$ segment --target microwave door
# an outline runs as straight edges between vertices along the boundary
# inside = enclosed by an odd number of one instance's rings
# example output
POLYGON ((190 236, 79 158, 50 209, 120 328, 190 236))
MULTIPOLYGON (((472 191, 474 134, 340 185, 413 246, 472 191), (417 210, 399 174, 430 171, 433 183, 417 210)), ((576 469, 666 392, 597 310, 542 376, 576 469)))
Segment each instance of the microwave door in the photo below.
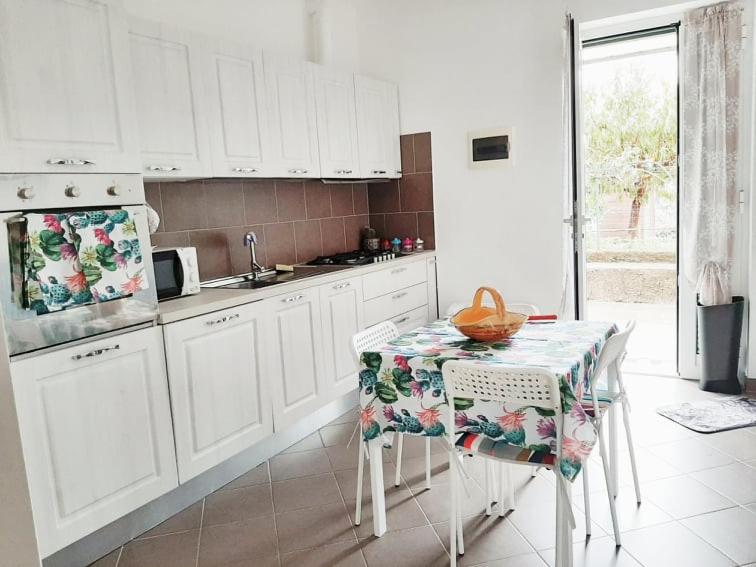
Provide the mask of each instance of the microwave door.
POLYGON ((182 260, 175 249, 166 250, 153 252, 152 257, 154 266, 158 300, 162 300, 180 296, 184 287, 184 281, 185 277, 182 260))

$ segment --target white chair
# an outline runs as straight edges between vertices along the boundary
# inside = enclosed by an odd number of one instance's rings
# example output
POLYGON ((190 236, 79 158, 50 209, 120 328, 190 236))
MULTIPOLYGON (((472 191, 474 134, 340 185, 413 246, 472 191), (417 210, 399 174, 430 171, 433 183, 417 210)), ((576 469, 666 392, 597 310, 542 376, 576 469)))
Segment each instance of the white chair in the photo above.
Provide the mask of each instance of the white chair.
MULTIPOLYGON (((389 320, 359 332, 353 338, 353 347, 358 360, 363 352, 377 349, 396 337, 400 334, 395 324, 389 320)), ((362 437, 362 431, 360 425, 360 435, 359 454, 355 524, 359 525, 361 521, 362 495, 362 488, 364 472, 364 461, 366 454, 364 441, 362 437)), ((401 468, 404 434, 397 432, 397 454, 395 480, 395 486, 399 486, 401 482, 401 468)), ((426 460, 426 488, 431 489, 431 471, 430 448, 431 438, 426 436, 425 456, 426 460)))
MULTIPOLYGON (((506 303, 506 310, 527 315, 539 315, 540 311, 538 307, 532 304, 526 303, 506 303)), ((466 307, 466 305, 459 303, 452 303, 446 311, 446 316, 450 317, 466 307)))
MULTIPOLYGON (((546 369, 535 367, 508 367, 487 365, 469 361, 452 360, 443 364, 442 371, 449 407, 453 407, 455 398, 479 399, 519 405, 527 405, 554 412, 557 443, 555 454, 551 454, 542 462, 521 461, 516 459, 522 448, 502 442, 495 443, 483 435, 464 433, 455 441, 455 448, 450 448, 450 463, 451 485, 450 538, 451 566, 456 565, 458 547, 460 555, 464 553, 464 541, 462 529, 459 474, 464 472, 459 460, 463 454, 480 456, 500 464, 502 480, 501 495, 505 494, 503 483, 508 483, 508 496, 500 498, 500 515, 504 515, 506 509, 514 509, 514 492, 511 480, 511 465, 545 466, 555 472, 557 479, 556 487, 557 507, 556 564, 561 567, 571 565, 571 555, 564 552, 569 550, 574 522, 566 480, 557 464, 562 453, 561 435, 564 422, 558 378, 546 369)), ((455 431, 455 412, 449 411, 448 431, 455 431)))
MULTIPOLYGON (((626 346, 631 334, 635 327, 635 321, 630 321, 624 330, 613 335, 607 340, 600 352, 598 361, 591 380, 589 393, 581 401, 582 405, 598 432, 602 462, 608 491, 616 544, 620 546, 620 539, 613 496, 617 494, 617 487, 612 486, 609 464, 606 453, 606 444, 603 437, 603 418, 608 410, 618 402, 622 404, 622 411, 635 490, 637 503, 641 504, 641 496, 634 448, 629 420, 629 405, 620 368, 626 352, 626 346), (610 366, 614 366, 617 379, 617 392, 610 392, 596 388, 599 378, 610 366)), ((586 533, 590 535, 590 505, 587 467, 583 467, 584 496, 586 519, 586 533)))

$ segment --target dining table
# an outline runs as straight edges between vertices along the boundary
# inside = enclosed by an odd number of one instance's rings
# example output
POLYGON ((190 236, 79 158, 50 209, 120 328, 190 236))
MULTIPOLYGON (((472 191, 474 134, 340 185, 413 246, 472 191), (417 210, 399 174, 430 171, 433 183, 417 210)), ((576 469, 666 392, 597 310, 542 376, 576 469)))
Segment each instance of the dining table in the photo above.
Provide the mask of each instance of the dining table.
MULTIPOLYGON (((548 368, 559 380, 564 422, 562 434, 562 458, 558 465, 564 478, 573 482, 597 441, 597 432, 579 402, 587 394, 601 350, 607 339, 619 330, 612 322, 574 321, 527 322, 513 337, 493 342, 480 342, 466 337, 446 318, 405 333, 376 349, 363 352, 360 357, 359 373, 360 426, 367 448, 370 471, 374 535, 380 537, 387 531, 386 518, 382 450, 391 445, 394 434, 441 438, 446 437, 453 444, 457 435, 466 432, 481 434, 495 441, 503 441, 521 448, 518 460, 536 463, 556 450, 556 427, 553 417, 535 408, 481 400, 455 400, 455 432, 447 431, 448 408, 441 369, 447 360, 462 359, 492 365, 548 368)), ((617 423, 614 408, 609 411, 609 458, 613 486, 617 487, 617 423)), ((616 367, 610 365, 606 387, 611 392, 616 390, 616 367)), ((438 498, 449 498, 448 491, 439 491, 438 498)))

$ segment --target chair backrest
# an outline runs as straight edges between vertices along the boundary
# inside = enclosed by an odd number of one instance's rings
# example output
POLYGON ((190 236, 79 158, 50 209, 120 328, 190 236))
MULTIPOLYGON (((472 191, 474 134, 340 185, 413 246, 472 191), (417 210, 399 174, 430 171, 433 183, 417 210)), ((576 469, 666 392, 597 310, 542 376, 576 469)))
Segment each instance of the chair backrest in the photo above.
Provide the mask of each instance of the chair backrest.
POLYGON ((628 340, 636 325, 635 321, 629 321, 626 327, 621 331, 609 337, 603 346, 599 354, 599 358, 593 375, 590 384, 594 385, 600 376, 608 366, 617 360, 625 353, 628 340))
POLYGON ((376 349, 395 338, 400 334, 395 324, 391 321, 387 321, 373 326, 359 332, 353 336, 353 347, 358 359, 363 352, 376 349))
MULTIPOLYGON (((539 315, 540 311, 538 307, 532 304, 526 303, 506 303, 506 310, 527 315, 539 315)), ((453 303, 446 309, 446 316, 450 317, 466 307, 466 305, 461 303, 453 303)))

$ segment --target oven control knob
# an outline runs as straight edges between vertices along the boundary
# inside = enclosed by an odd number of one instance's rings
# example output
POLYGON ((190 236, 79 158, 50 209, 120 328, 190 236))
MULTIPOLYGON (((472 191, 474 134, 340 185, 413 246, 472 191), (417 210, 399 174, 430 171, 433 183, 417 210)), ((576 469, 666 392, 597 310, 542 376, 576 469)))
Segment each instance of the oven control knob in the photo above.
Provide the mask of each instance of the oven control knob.
POLYGON ((81 195, 81 191, 78 186, 73 185, 70 185, 65 188, 65 195, 68 197, 73 198, 77 198, 81 195))
POLYGON ((107 190, 107 194, 111 196, 118 196, 121 194, 121 190, 119 186, 114 184, 114 185, 108 187, 107 190))
POLYGON ((33 187, 19 187, 17 191, 17 195, 20 199, 27 200, 34 198, 35 194, 33 187))

